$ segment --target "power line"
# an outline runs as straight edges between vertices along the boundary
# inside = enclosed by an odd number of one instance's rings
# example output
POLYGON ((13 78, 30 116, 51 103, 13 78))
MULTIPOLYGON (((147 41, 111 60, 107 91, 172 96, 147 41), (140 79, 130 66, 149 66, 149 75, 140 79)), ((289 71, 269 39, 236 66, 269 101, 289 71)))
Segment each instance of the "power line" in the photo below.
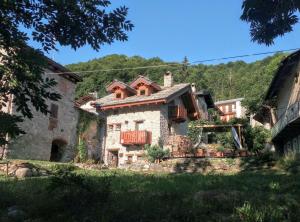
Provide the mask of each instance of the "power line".
MULTIPOLYGON (((167 67, 176 66, 180 66, 184 63, 168 63, 170 64, 154 65, 149 66, 131 67, 124 68, 106 69, 95 70, 81 71, 59 72, 55 72, 51 73, 52 72, 46 72, 46 74, 68 74, 74 73, 79 74, 97 72, 104 72, 115 71, 132 70, 145 69, 154 68, 167 67)), ((219 58, 209 59, 194 61, 189 63, 188 66, 192 66, 192 64, 196 64, 214 61, 226 60, 230 59, 239 58, 249 57, 262 55, 278 53, 282 52, 295 51, 300 49, 300 48, 294 48, 292 49, 286 49, 282 50, 272 51, 257 53, 247 54, 234 56, 224 57, 219 58)))

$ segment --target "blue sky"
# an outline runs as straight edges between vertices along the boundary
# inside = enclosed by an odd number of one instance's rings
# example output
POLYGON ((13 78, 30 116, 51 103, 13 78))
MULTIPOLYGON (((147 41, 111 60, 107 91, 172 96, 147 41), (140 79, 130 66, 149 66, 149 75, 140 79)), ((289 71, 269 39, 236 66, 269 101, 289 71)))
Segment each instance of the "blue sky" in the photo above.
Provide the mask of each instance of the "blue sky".
MULTIPOLYGON (((276 39, 275 45, 269 47, 251 42, 249 31, 249 24, 245 23, 240 20, 242 0, 188 0, 184 1, 180 0, 120 0, 112 2, 114 6, 126 5, 129 9, 129 18, 135 26, 134 30, 128 34, 129 38, 128 42, 116 42, 111 45, 104 45, 100 51, 94 51, 91 47, 86 46, 75 51, 67 47, 59 47, 59 52, 52 51, 48 56, 61 64, 67 64, 87 61, 96 58, 111 54, 124 54, 130 56, 138 55, 146 58, 157 57, 169 62, 174 61, 181 62, 186 55, 190 62, 201 60, 269 51, 294 48, 300 47, 297 39, 300 35, 299 25, 295 26, 295 31, 287 34, 284 37, 276 39)), ((266 57, 264 56, 258 56, 239 59, 249 62, 266 57)), ((36 47, 35 43, 30 42, 29 44, 36 47)), ((229 62, 227 61, 219 61, 214 63, 229 62)))

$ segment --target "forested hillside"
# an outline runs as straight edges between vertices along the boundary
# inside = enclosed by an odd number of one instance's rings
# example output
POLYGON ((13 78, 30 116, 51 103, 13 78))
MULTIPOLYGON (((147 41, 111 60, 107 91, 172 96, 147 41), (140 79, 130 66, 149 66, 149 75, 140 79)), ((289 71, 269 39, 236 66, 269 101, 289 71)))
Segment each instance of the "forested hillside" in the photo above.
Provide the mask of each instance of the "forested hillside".
POLYGON ((285 54, 278 54, 268 57, 262 60, 251 63, 246 63, 242 61, 232 62, 216 65, 188 65, 188 61, 186 57, 182 63, 166 63, 159 58, 145 59, 139 56, 129 57, 122 55, 112 55, 82 63, 68 65, 67 67, 74 71, 95 71, 81 74, 84 78, 83 82, 79 83, 76 92, 76 97, 84 95, 90 92, 97 91, 100 96, 105 94, 105 86, 114 79, 118 79, 127 82, 129 82, 139 74, 145 75, 159 83, 162 83, 163 73, 168 70, 173 72, 176 82, 195 82, 198 89, 208 89, 213 95, 215 101, 240 97, 246 97, 245 104, 250 110, 255 111, 260 103, 268 87, 274 73, 285 54), (129 69, 131 68, 147 66, 156 66, 160 64, 160 67, 155 67, 144 69, 129 69), (163 66, 169 64, 171 66, 163 66))

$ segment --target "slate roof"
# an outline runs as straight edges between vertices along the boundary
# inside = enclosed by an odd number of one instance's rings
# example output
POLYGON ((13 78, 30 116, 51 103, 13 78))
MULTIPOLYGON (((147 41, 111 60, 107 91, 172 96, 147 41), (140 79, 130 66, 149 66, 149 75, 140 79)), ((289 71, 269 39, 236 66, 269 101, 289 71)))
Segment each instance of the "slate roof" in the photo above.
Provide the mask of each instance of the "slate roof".
POLYGON ((235 98, 237 99, 232 99, 219 101, 215 102, 215 105, 218 105, 230 103, 238 101, 242 101, 244 98, 235 98))
POLYGON ((171 87, 166 88, 162 88, 162 90, 152 94, 149 96, 138 96, 136 95, 128 97, 124 99, 119 99, 121 100, 115 99, 115 94, 110 94, 106 96, 96 100, 94 104, 101 107, 108 106, 124 104, 128 104, 137 102, 141 102, 161 100, 166 100, 166 102, 173 99, 175 95, 176 96, 179 96, 185 92, 189 91, 190 89, 190 84, 186 83, 181 83, 183 84, 177 84, 171 87))
POLYGON ((127 84, 123 82, 116 79, 114 79, 112 83, 109 84, 106 88, 107 91, 110 92, 112 91, 116 84, 117 85, 118 85, 131 92, 134 93, 136 92, 136 90, 127 84))
POLYGON ((151 80, 147 77, 142 75, 140 75, 134 79, 131 83, 130 86, 134 88, 135 88, 139 81, 140 80, 144 80, 147 84, 152 86, 153 87, 157 90, 159 90, 157 91, 161 90, 161 87, 155 82, 151 80))

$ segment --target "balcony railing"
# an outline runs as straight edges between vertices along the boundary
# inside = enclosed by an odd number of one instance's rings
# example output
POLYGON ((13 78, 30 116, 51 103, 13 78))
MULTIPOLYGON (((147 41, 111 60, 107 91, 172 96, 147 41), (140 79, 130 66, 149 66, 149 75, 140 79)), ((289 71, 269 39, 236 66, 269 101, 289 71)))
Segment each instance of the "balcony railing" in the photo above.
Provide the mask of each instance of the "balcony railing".
POLYGON ((152 133, 144 130, 145 131, 131 131, 121 132, 121 139, 120 143, 124 145, 140 145, 151 144, 152 137, 152 133))
POLYGON ((300 117, 300 101, 299 101, 289 106, 284 115, 282 115, 274 126, 272 127, 271 132, 272 138, 274 138, 289 124, 295 120, 300 117))
POLYGON ((183 106, 180 105, 176 106, 169 106, 168 110, 169 110, 168 116, 169 114, 169 119, 170 119, 177 122, 181 122, 186 121, 187 117, 187 111, 183 106))

